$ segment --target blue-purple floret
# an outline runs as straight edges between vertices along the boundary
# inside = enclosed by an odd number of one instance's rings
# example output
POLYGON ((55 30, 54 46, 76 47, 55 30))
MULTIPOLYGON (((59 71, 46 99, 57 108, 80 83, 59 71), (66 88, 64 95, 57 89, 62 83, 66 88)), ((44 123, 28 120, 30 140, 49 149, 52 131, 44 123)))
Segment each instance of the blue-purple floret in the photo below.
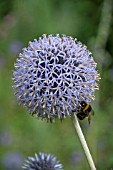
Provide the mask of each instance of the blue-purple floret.
POLYGON ((28 160, 26 160, 22 168, 26 170, 63 170, 63 167, 59 160, 57 160, 57 159, 54 155, 48 154, 41 153, 37 154, 39 155, 35 154, 35 157, 28 157, 28 160))
POLYGON ((23 104, 29 109, 30 113, 47 120, 53 120, 56 118, 62 119, 73 114, 72 110, 77 110, 78 102, 81 101, 91 102, 91 99, 94 99, 94 91, 99 88, 97 82, 99 79, 99 75, 96 69, 96 64, 86 46, 79 42, 75 39, 71 37, 68 37, 64 35, 60 36, 57 34, 56 36, 50 35, 47 37, 45 34, 37 40, 35 38, 34 42, 29 42, 29 46, 23 49, 23 52, 19 54, 19 58, 15 64, 15 70, 13 74, 14 78, 14 88, 18 101, 23 104))

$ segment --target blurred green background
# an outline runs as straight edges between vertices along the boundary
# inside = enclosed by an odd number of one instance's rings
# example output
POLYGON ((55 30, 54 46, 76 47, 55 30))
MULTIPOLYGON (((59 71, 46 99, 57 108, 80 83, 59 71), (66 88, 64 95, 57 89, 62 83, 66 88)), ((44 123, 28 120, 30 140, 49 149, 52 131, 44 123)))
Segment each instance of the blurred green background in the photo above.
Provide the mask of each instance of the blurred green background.
POLYGON ((29 41, 33 41, 34 38, 37 38, 44 33, 49 34, 56 34, 56 33, 69 35, 75 37, 83 43, 87 45, 89 50, 92 51, 95 60, 98 64, 98 69, 101 75, 100 90, 96 94, 96 100, 91 104, 96 114, 92 119, 91 126, 89 126, 87 120, 80 122, 96 165, 97 169, 104 170, 109 170, 113 169, 113 17, 112 0, 9 0, 0 0, 0 170, 20 170, 24 160, 29 156, 34 156, 34 153, 42 152, 54 154, 61 162, 64 166, 64 170, 85 170, 89 169, 86 158, 85 158, 80 144, 70 118, 66 118, 62 123, 58 119, 55 123, 51 124, 44 121, 38 120, 31 116, 23 106, 19 106, 13 92, 12 87, 13 83, 11 79, 12 77, 12 71, 14 68, 14 64, 19 53, 23 47, 27 47, 29 41))

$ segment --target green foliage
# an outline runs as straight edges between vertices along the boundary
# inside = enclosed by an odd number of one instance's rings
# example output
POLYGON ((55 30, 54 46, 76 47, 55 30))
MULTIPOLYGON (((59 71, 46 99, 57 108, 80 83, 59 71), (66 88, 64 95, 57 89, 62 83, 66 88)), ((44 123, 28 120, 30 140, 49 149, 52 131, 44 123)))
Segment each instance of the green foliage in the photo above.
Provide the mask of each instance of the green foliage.
MULTIPOLYGON (((13 84, 11 79, 12 75, 13 66, 17 56, 22 47, 27 46, 28 42, 40 36, 44 33, 50 34, 54 34, 58 33, 63 34, 70 35, 77 38, 82 42, 87 45, 90 50, 91 48, 95 56, 95 60, 98 60, 96 50, 94 49, 98 32, 99 24, 101 20, 102 0, 97 0, 93 1, 89 0, 61 0, 11 0, 10 3, 6 0, 0 0, 0 146, 0 169, 5 170, 4 159, 8 153, 17 152, 21 154, 26 159, 29 155, 34 156, 35 152, 53 153, 59 159, 64 166, 64 170, 79 170, 88 169, 87 160, 85 160, 84 155, 78 159, 78 155, 82 155, 82 149, 77 137, 75 134, 72 122, 68 117, 62 123, 57 120, 56 123, 50 124, 44 121, 38 120, 29 115, 25 108, 19 106, 13 93, 12 86, 13 84), (4 134, 8 134, 4 138, 4 134)), ((101 74, 100 90, 94 103, 95 116, 92 119, 90 128, 86 120, 80 123, 82 127, 98 169, 113 169, 113 155, 112 151, 113 145, 113 136, 112 132, 113 124, 112 116, 113 108, 112 106, 113 102, 113 56, 113 30, 110 28, 104 49, 105 53, 101 55, 99 50, 98 55, 103 57, 100 61, 102 61, 100 70, 101 74)))

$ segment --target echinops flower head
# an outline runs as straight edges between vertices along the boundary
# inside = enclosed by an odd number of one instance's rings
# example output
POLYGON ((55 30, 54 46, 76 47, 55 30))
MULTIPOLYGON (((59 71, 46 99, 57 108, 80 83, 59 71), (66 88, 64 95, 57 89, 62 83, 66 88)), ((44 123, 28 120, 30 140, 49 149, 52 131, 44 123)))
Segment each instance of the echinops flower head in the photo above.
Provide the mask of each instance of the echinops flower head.
POLYGON ((99 75, 96 69, 96 64, 94 60, 86 46, 72 37, 68 37, 64 35, 59 36, 59 33, 55 36, 51 35, 46 36, 45 34, 37 40, 36 39, 32 42, 29 42, 28 47, 23 49, 22 53, 19 54, 19 59, 17 59, 15 65, 14 64, 15 70, 13 73, 14 86, 13 87, 16 95, 19 102, 26 106, 32 115, 35 115, 44 119, 52 121, 56 118, 64 119, 67 115, 71 117, 73 113, 72 110, 77 110, 78 102, 83 101, 87 102, 91 102, 91 99, 94 99, 94 91, 99 88, 97 82, 99 79, 99 75))
POLYGON ((26 170, 63 170, 63 167, 61 163, 57 159, 54 155, 49 154, 39 153, 39 155, 35 154, 35 157, 28 157, 28 161, 27 159, 22 168, 26 170))

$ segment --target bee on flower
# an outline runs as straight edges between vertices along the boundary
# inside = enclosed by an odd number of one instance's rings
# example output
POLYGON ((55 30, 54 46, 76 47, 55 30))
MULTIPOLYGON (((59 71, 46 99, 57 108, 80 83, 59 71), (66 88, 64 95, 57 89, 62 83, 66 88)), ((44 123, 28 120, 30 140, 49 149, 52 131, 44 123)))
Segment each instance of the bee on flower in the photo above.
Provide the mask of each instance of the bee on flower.
POLYGON ((28 47, 23 49, 19 56, 14 65, 15 69, 13 73, 14 86, 13 87, 18 100, 22 104, 26 106, 31 114, 39 118, 44 119, 51 122, 58 117, 61 120, 68 116, 72 117, 73 113, 72 110, 78 110, 78 105, 80 101, 84 101, 89 104, 93 98, 94 100, 94 93, 97 88, 98 90, 98 85, 99 75, 96 69, 96 63, 93 58, 90 52, 85 45, 70 36, 60 35, 59 34, 55 35, 48 35, 44 34, 44 35, 37 40, 37 39, 29 43, 28 47))

